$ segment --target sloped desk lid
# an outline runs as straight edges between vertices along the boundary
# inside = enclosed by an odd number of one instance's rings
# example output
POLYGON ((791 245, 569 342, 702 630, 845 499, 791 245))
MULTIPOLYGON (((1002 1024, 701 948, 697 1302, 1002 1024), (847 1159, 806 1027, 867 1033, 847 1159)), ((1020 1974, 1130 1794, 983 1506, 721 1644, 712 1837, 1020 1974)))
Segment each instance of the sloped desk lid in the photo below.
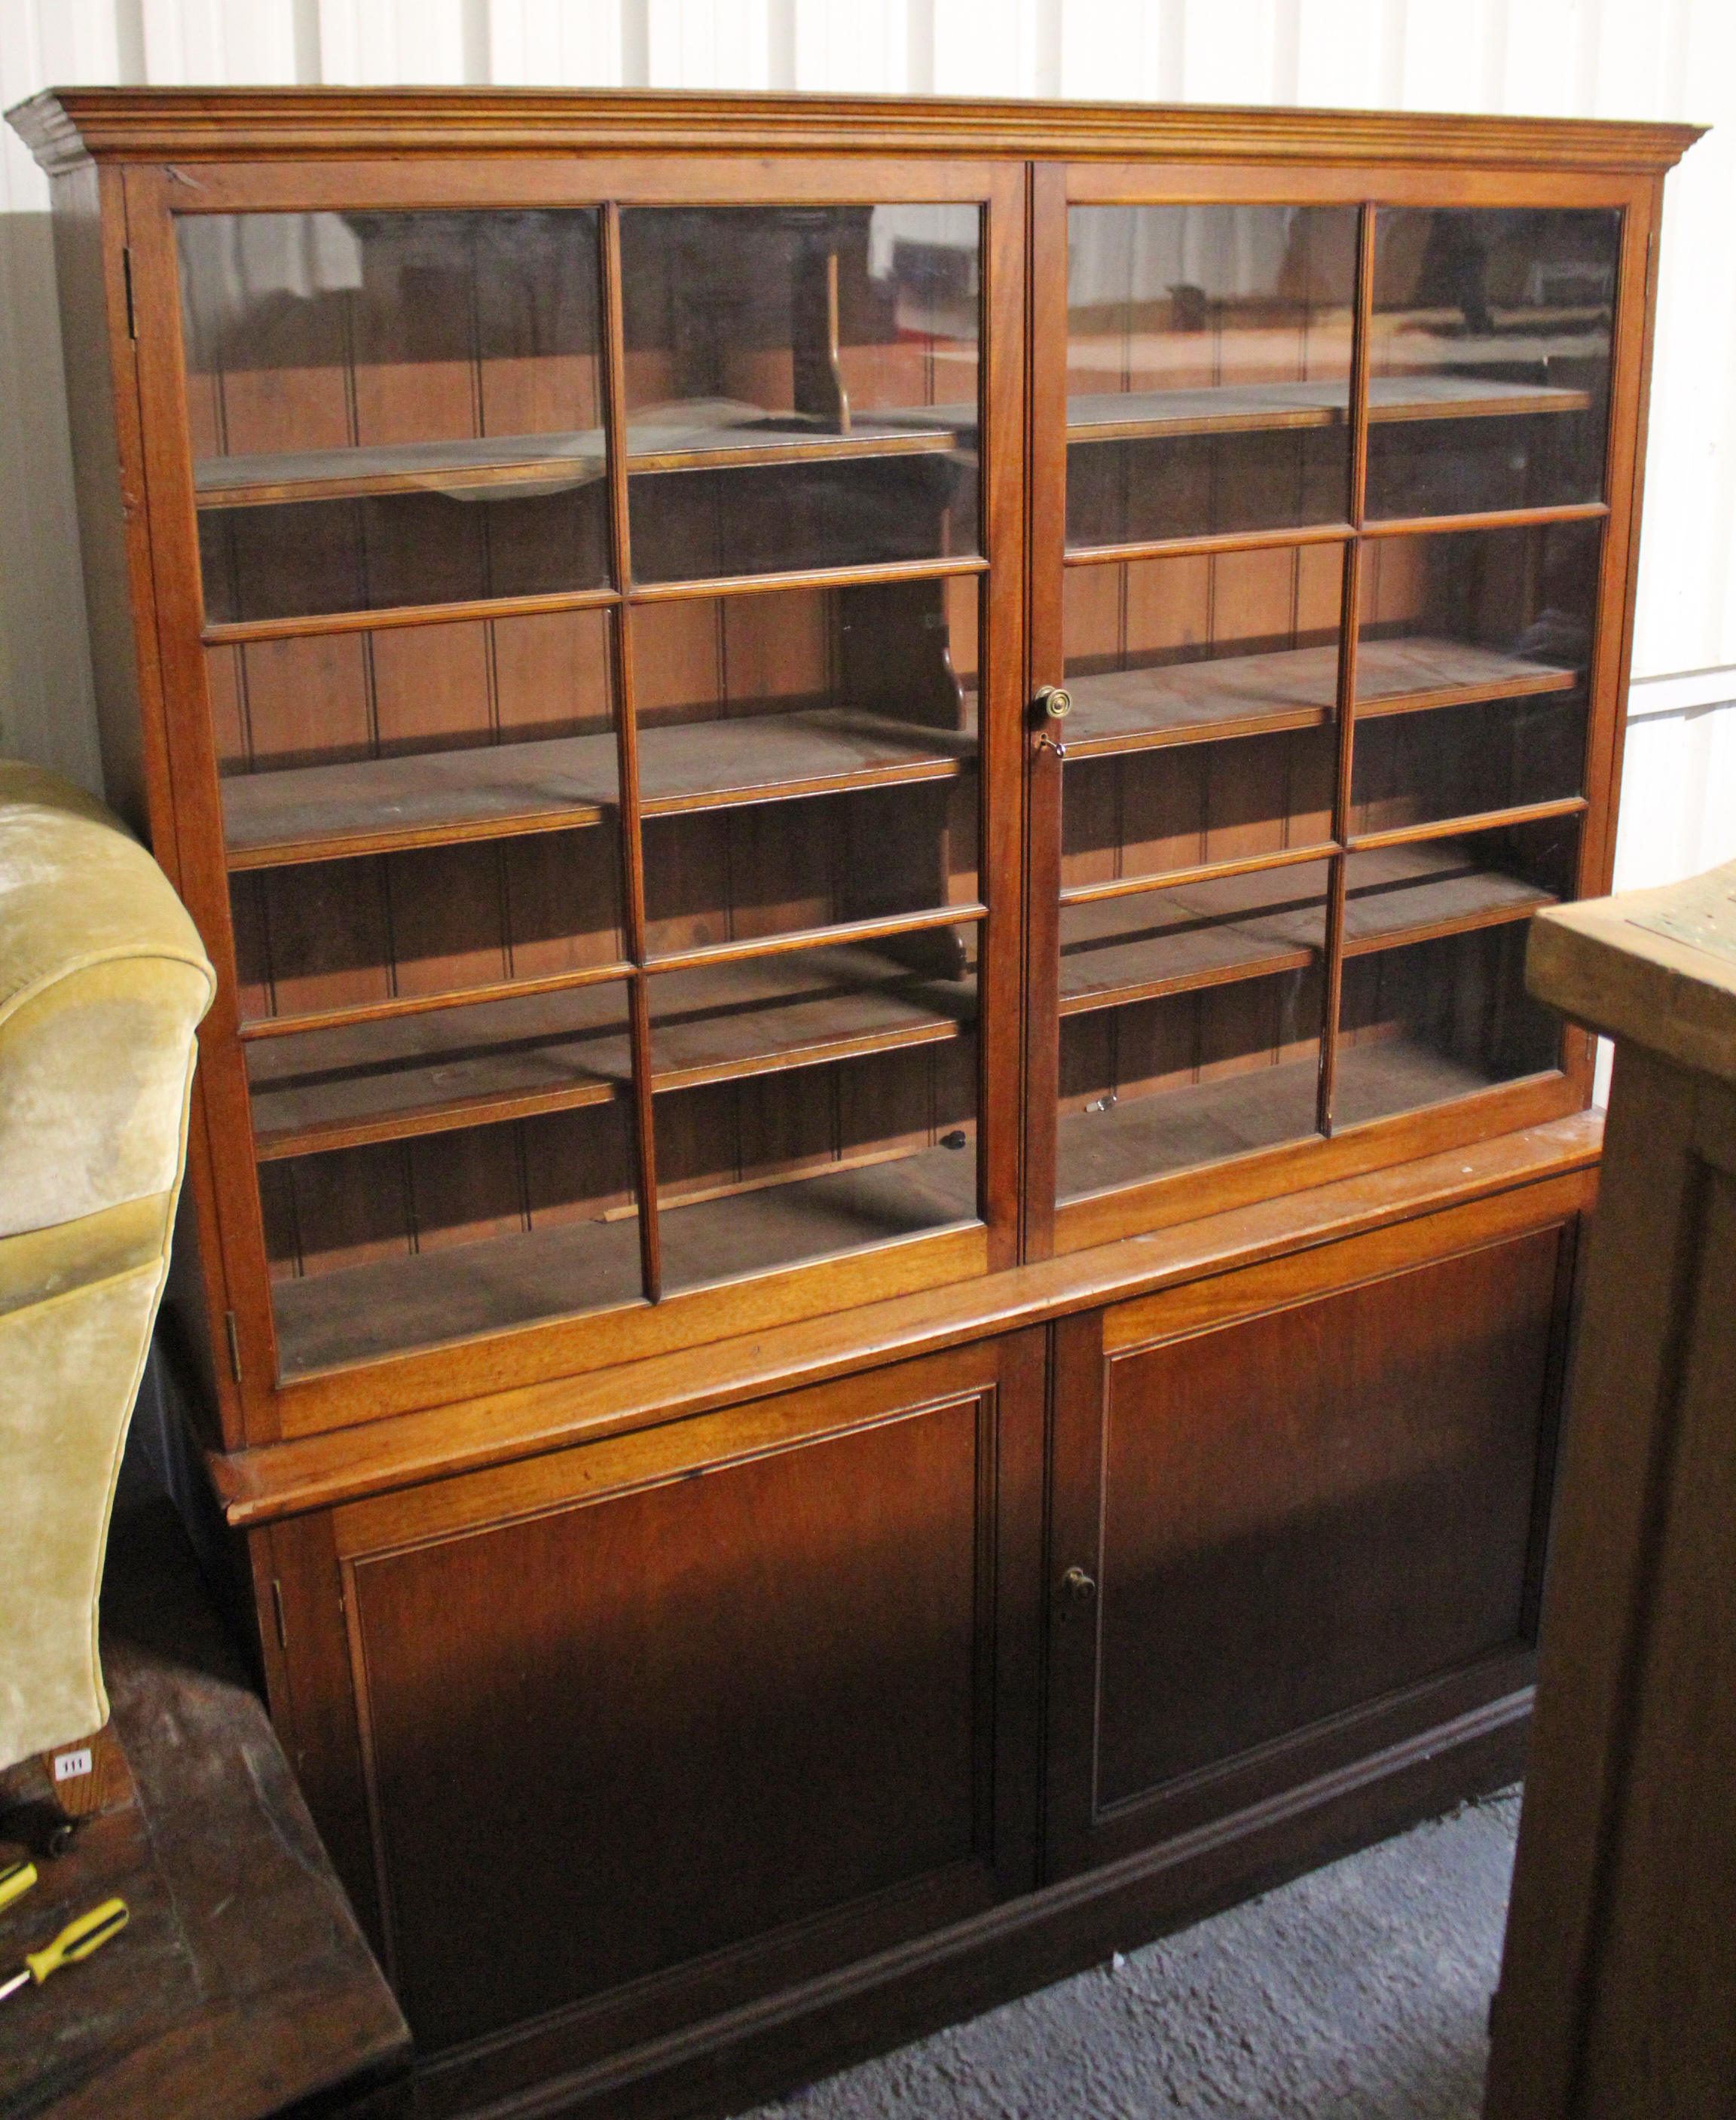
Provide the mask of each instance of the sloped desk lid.
POLYGON ((1693 1072, 1736 1084, 1736 862, 1677 884, 1543 910, 1532 921, 1527 963, 1527 985, 1534 995, 1585 1027, 1650 1051, 1693 1072))

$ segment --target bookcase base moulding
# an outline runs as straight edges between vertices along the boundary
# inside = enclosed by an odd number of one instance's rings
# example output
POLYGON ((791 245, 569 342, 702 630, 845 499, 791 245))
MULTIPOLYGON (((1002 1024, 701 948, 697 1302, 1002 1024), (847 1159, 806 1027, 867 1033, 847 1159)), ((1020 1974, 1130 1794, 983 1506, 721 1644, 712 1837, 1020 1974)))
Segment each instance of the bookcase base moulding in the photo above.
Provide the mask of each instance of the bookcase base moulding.
POLYGON ((1598 1169, 1589 1045, 1525 996, 1529 914, 1607 888, 1619 769, 1661 184, 1691 131, 1534 121, 657 95, 77 91, 11 114, 50 174, 105 775, 196 918, 221 981, 205 1029, 167 1329, 223 1513, 245 1550, 272 1717, 416 2034, 426 2113, 723 2113, 1121 1948, 1520 1770, 1576 1260, 1598 1169))

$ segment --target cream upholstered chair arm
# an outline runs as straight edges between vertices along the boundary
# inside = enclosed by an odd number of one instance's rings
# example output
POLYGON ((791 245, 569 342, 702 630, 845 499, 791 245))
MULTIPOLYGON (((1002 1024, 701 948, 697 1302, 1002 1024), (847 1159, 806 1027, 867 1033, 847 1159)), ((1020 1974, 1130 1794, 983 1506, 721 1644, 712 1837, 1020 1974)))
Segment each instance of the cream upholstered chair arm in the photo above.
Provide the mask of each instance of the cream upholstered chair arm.
POLYGON ((184 1165, 197 1026, 212 1002, 216 980, 193 923, 150 856, 100 803, 56 774, 0 760, 0 1462, 6 1467, 10 1527, 0 1549, 0 1767, 94 1732, 108 1717, 97 1651, 96 1609, 108 1523, 122 1449, 167 1270, 170 1230, 184 1165))

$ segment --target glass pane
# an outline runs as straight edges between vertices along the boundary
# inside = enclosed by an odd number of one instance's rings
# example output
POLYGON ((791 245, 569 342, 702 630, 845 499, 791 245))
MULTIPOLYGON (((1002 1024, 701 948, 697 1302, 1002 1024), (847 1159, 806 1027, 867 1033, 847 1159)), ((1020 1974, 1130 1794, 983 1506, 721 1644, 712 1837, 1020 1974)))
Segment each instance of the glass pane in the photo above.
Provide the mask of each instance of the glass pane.
POLYGON ((981 217, 975 205, 627 210, 621 217, 632 571, 641 583, 942 556, 979 551, 977 425, 981 217))
POLYGON ((1356 691, 1358 729, 1372 716, 1491 700, 1576 692, 1583 685, 1590 652, 1602 526, 1594 521, 1371 540, 1363 546, 1356 691))
POLYGON ((633 1209, 631 1135, 626 1100, 619 1097, 542 1116, 264 1162, 259 1171, 281 1374, 286 1380, 336 1363, 356 1361, 557 1315, 637 1299, 640 1288, 637 1228, 633 1209))
POLYGON ((248 642, 209 648, 206 662, 230 859, 249 863, 409 842, 438 833, 515 834, 544 821, 597 822, 617 800, 608 621, 601 611, 570 611, 529 617, 248 642))
POLYGON ((1347 957, 1436 933, 1515 920, 1522 923, 1535 908, 1573 896, 1579 821, 1571 816, 1445 839, 1437 839, 1352 853, 1347 861, 1345 949, 1347 957))
POLYGON ((970 1035, 977 1016, 975 926, 954 931, 966 943, 967 969, 956 979, 933 974, 909 961, 908 944, 921 937, 894 937, 887 946, 835 946, 781 952, 657 974, 649 985, 654 1082, 660 1090, 691 1086, 710 1081, 777 1072, 868 1048, 885 1051, 947 1042, 970 1035))
POLYGON ((605 1102, 631 1078, 626 995, 619 982, 607 982, 558 991, 426 1010, 412 1014, 250 1040, 244 1047, 256 1147, 262 1156, 277 1159, 305 1147, 337 1146, 407 1132, 438 1131, 503 1100, 555 1105, 605 1102))
POLYGON ((1085 885, 1321 843, 1330 838, 1343 557, 1335 544, 1068 568, 1063 579, 1066 682, 1073 705, 1065 724, 1063 884, 1085 885))
POLYGON ((1063 647, 1073 714, 1063 733, 1068 755, 1322 724, 1335 718, 1343 583, 1343 549, 1335 544, 1189 556, 1134 562, 1069 566, 1063 574, 1063 647))
POLYGON ((398 999, 461 993, 468 988, 556 976, 621 960, 618 834, 610 826, 414 849, 350 860, 310 862, 244 872, 230 877, 230 901, 240 1011, 244 1021, 390 1003, 398 999))
MULTIPOLYGON (((978 890, 975 653, 977 582, 973 579, 649 604, 633 612, 635 709, 639 732, 649 946, 655 954, 975 903, 978 890)), ((942 931, 919 946, 925 962, 963 969, 962 946, 942 931)))
POLYGON ((1583 693, 1573 691, 1495 700, 1413 714, 1394 714, 1357 723, 1352 770, 1351 830, 1353 837, 1580 795, 1582 792, 1587 711, 1583 693))
POLYGON ((176 221, 206 617, 212 621, 248 621, 598 587, 607 577, 607 507, 600 415, 597 216, 587 211, 493 212, 185 216, 176 221))
POLYGON ((1522 919, 1347 959, 1343 969, 1333 1113, 1334 1129, 1437 1103, 1559 1066, 1560 1019, 1525 993, 1524 974, 1528 923, 1522 919))
POLYGON ((1619 213, 1604 210, 1385 208, 1377 215, 1366 510, 1371 518, 1427 516, 1585 502, 1602 498, 1619 213))
POLYGON ((661 1242, 665 1288, 688 1288, 877 1245, 976 1218, 976 1039, 963 1031, 943 1041, 831 1063, 673 1090, 656 1099, 655 1121, 661 1242))
POLYGON ((1347 512, 1347 418, 1357 237, 1355 208, 1211 205, 1076 207, 1068 212, 1068 540, 1072 546, 1100 545, 1344 520, 1347 512))
POLYGON ((1057 1188, 1063 1199, 1314 1133, 1325 949, 1328 863, 1319 861, 1065 906, 1061 913, 1061 1082, 1057 1188))

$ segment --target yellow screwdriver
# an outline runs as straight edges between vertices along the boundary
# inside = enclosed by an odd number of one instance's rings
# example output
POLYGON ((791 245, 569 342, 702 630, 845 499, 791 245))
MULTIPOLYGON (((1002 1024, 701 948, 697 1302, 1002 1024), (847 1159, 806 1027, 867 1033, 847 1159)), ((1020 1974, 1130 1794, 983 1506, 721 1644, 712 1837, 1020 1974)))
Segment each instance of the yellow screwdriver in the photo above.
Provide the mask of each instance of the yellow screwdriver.
POLYGON ((34 1886, 37 1881, 37 1872, 33 1862, 26 1859, 20 1859, 0 1866, 0 1910, 3 1910, 34 1886))
POLYGON ((129 1911, 124 1900, 117 1897, 108 1900, 72 1922, 43 1950, 26 1955, 22 1966, 0 1981, 0 2002, 33 1982, 39 1985, 62 1966, 86 1958, 121 1930, 129 1919, 129 1911))

